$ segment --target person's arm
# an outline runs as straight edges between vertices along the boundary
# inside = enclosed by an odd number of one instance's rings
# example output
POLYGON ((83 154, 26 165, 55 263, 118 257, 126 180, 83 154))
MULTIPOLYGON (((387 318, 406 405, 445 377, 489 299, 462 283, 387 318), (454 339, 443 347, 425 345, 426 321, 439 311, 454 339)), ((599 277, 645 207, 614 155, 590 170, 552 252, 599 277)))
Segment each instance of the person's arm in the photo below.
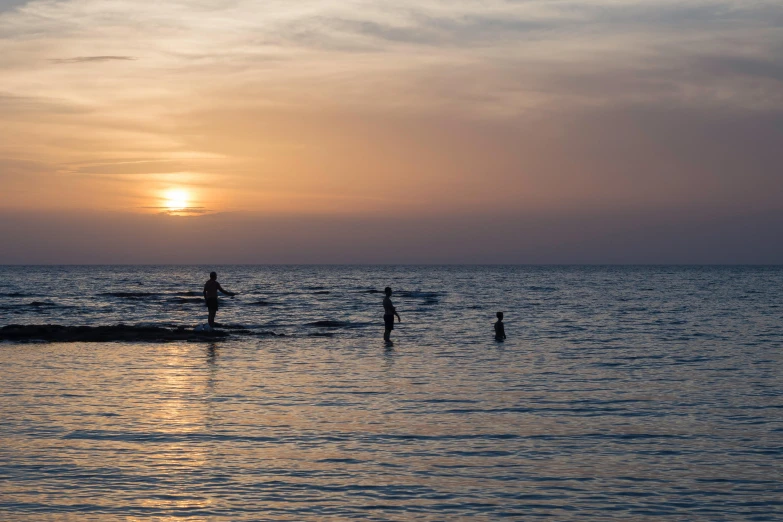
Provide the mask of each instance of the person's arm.
POLYGON ((505 339, 506 339, 506 337, 504 325, 501 325, 501 330, 502 338, 505 339))
POLYGON ((236 295, 235 293, 224 290, 220 284, 218 284, 218 290, 225 295, 232 296, 236 295))
POLYGON ((396 310, 396 307, 392 309, 395 311, 393 312, 396 317, 397 317, 399 323, 400 321, 401 323, 401 319, 399 315, 396 310))
POLYGON ((203 296, 206 300, 207 298, 207 288, 206 283, 203 290, 203 296))

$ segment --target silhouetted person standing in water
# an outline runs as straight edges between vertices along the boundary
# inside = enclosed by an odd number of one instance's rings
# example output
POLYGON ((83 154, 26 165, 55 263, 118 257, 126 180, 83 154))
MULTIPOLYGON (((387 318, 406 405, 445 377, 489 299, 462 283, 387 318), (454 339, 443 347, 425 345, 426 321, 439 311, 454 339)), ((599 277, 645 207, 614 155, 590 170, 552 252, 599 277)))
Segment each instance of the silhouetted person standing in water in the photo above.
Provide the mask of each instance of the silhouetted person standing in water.
POLYGON ((203 293, 205 298, 207 308, 209 313, 208 320, 210 327, 214 327, 214 321, 216 313, 218 309, 218 290, 225 295, 232 296, 236 295, 235 293, 224 290, 217 281, 217 275, 214 271, 210 273, 210 279, 205 284, 203 293))
POLYGON ((394 318, 396 315, 398 322, 402 322, 390 298, 392 294, 392 291, 390 287, 385 287, 385 297, 383 301, 384 311, 384 320, 385 326, 384 339, 388 345, 392 343, 390 336, 394 323, 394 318))
POLYGON ((495 335, 495 341, 504 341, 506 338, 503 321, 504 316, 503 312, 497 312, 496 316, 498 320, 494 325, 495 335))

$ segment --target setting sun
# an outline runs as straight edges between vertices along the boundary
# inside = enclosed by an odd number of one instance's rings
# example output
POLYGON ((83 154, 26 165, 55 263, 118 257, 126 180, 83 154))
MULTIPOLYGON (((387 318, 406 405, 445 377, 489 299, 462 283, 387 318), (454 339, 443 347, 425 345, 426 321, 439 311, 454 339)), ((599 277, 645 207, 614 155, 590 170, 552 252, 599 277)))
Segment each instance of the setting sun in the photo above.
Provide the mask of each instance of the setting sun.
POLYGON ((165 205, 169 211, 173 211, 184 210, 188 208, 189 200, 189 196, 186 191, 177 189, 178 190, 170 190, 165 193, 165 205))

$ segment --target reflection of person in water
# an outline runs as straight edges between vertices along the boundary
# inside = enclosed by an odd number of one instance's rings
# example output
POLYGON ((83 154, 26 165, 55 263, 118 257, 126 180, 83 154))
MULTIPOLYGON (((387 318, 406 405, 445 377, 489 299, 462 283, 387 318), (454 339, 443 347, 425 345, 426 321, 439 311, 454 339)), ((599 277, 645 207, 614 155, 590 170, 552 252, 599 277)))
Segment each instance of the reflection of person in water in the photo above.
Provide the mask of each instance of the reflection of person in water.
POLYGON ((214 321, 218 307, 218 290, 225 295, 232 296, 236 295, 235 293, 224 290, 217 281, 217 276, 216 272, 210 272, 210 279, 205 284, 203 292, 208 310, 208 322, 210 327, 214 327, 214 321))
POLYGON ((496 316, 498 320, 494 325, 495 335, 495 339, 498 341, 502 341, 506 339, 506 336, 504 328, 503 319, 504 315, 503 312, 497 312, 496 316))
POLYGON ((385 326, 384 339, 387 343, 391 343, 390 335, 394 324, 395 315, 400 323, 401 321, 400 317, 390 298, 392 294, 392 291, 390 287, 385 287, 385 297, 383 301, 384 311, 384 320, 385 326))

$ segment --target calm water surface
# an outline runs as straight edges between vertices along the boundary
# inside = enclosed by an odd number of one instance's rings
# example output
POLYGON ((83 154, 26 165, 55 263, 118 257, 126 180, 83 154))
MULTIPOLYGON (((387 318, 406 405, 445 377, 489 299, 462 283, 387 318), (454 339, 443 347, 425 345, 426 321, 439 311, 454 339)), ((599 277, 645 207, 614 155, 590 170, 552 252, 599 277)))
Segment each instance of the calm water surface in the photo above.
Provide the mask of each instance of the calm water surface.
MULTIPOLYGON (((783 366, 783 267, 267 267, 229 266, 217 268, 224 287, 242 294, 222 301, 218 322, 248 327, 249 333, 221 343, 0 344, 0 520, 174 519, 187 520, 458 520, 462 519, 783 520, 783 366), (403 321, 393 330, 394 348, 382 344, 382 287, 395 287, 394 299, 403 321), (507 343, 491 340, 495 311, 506 312, 507 343)), ((206 310, 198 297, 209 267, 0 267, 0 325, 49 323, 75 325, 125 324, 196 325, 205 322, 206 310)))

